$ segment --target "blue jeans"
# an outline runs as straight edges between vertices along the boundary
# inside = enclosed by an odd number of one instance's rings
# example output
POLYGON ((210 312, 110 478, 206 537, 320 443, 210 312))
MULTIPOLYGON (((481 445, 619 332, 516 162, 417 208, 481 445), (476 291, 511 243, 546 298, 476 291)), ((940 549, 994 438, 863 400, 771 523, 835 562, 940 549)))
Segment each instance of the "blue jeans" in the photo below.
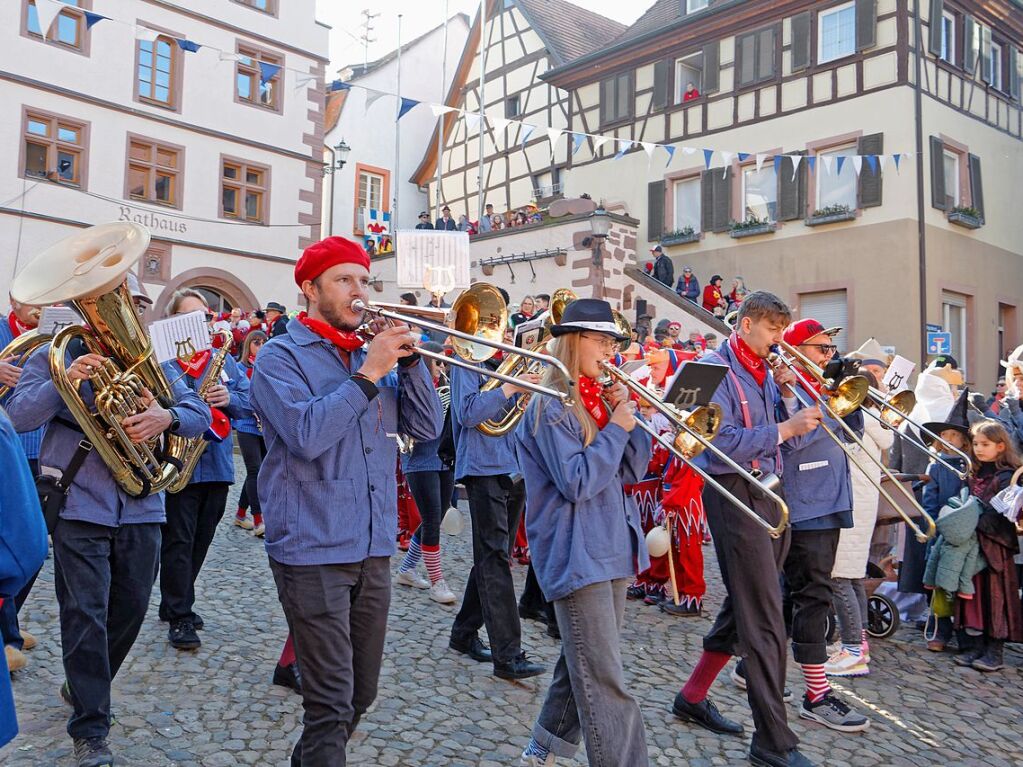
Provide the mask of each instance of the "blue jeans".
POLYGON ((628 578, 586 586, 553 603, 562 637, 562 648, 545 701, 533 729, 532 737, 557 756, 572 757, 581 740, 585 740, 588 763, 592 767, 644 767, 649 764, 643 721, 639 706, 625 686, 622 667, 620 633, 623 622, 628 578))

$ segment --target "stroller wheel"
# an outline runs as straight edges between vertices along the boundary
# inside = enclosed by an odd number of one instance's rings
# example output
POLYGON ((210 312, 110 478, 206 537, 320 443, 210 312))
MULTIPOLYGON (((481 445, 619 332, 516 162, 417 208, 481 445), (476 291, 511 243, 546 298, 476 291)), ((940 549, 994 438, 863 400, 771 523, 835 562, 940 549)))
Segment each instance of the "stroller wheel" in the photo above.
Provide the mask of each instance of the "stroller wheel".
POLYGON ((867 633, 874 638, 887 638, 896 632, 900 625, 900 618, 898 610, 894 603, 884 595, 874 594, 868 598, 868 622, 867 633))

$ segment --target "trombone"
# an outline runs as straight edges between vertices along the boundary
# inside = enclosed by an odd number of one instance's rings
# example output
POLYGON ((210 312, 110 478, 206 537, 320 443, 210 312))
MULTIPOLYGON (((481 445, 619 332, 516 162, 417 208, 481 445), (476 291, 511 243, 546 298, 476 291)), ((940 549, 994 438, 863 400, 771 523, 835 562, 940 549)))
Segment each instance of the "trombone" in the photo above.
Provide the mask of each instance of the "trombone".
MULTIPOLYGON (((478 367, 478 363, 488 360, 499 351, 526 356, 539 362, 557 367, 571 383, 571 377, 564 363, 554 357, 530 350, 521 349, 500 340, 507 325, 507 309, 503 299, 495 287, 485 283, 476 283, 458 297, 449 311, 426 307, 412 307, 390 304, 370 303, 357 298, 351 302, 351 311, 359 313, 366 313, 391 321, 410 324, 452 337, 452 344, 457 356, 453 357, 415 347, 417 354, 448 364, 473 370, 479 374, 541 394, 558 398, 567 404, 572 400, 568 393, 538 384, 523 381, 507 374, 478 367), (453 319, 453 327, 423 318, 445 316, 450 314, 453 319)), ((371 340, 375 333, 365 324, 356 331, 364 340, 371 340)))
POLYGON ((625 372, 605 361, 600 364, 608 380, 622 383, 632 392, 649 403, 670 421, 676 430, 675 439, 671 440, 658 433, 652 425, 637 418, 637 425, 680 460, 699 474, 707 483, 764 529, 772 539, 780 537, 788 524, 789 510, 785 501, 775 490, 781 482, 776 474, 771 474, 761 478, 741 466, 722 451, 711 444, 720 427, 722 410, 716 403, 698 408, 692 412, 681 410, 663 401, 655 393, 625 372), (773 526, 753 509, 724 487, 692 459, 706 449, 732 468, 749 483, 757 487, 757 492, 767 497, 777 505, 781 513, 780 522, 773 526))
POLYGON ((817 404, 831 417, 835 419, 844 432, 899 490, 927 522, 928 531, 924 533, 881 484, 861 463, 855 460, 849 448, 832 429, 822 422, 820 425, 846 455, 849 462, 857 467, 892 507, 896 509, 913 532, 918 541, 924 542, 934 537, 936 530, 935 522, 926 512, 914 496, 892 473, 887 467, 866 448, 854 429, 844 422, 843 417, 855 411, 868 396, 870 387, 866 378, 862 376, 851 376, 843 378, 836 383, 824 375, 824 371, 791 345, 783 341, 773 347, 767 361, 774 366, 782 364, 789 368, 795 376, 800 386, 792 389, 796 397, 805 408, 817 404), (828 392, 827 396, 816 392, 796 365, 796 361, 828 392))
MULTIPOLYGON (((477 430, 487 436, 503 436, 515 428, 525 411, 531 398, 531 394, 526 393, 517 398, 517 402, 499 419, 490 419, 476 426, 477 430)), ((541 339, 532 347, 531 352, 539 352, 547 346, 551 326, 560 323, 565 307, 578 297, 571 289, 563 288, 556 291, 552 297, 550 307, 542 329, 541 339)), ((544 364, 529 355, 524 355, 517 352, 506 357, 496 371, 512 377, 530 373, 539 373, 544 364)), ((496 389, 500 384, 500 379, 495 377, 481 385, 481 392, 496 389)))

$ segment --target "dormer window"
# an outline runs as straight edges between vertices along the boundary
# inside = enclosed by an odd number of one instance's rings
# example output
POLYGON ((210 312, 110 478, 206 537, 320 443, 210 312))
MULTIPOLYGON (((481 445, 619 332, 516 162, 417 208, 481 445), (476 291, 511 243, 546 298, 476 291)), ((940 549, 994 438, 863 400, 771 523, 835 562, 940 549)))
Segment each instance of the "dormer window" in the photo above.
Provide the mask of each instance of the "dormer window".
POLYGON ((681 5, 680 10, 682 14, 690 14, 703 9, 707 8, 709 4, 709 0, 681 0, 681 5))

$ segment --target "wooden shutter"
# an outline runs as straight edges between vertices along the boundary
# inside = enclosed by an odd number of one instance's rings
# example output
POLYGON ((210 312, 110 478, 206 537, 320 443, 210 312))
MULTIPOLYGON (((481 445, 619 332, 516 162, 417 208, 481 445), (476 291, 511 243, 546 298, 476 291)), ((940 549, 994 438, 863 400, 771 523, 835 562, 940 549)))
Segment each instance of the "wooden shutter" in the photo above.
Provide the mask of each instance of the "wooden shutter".
POLYGON ((1021 95, 1020 88, 1021 84, 1020 71, 1020 54, 1018 50, 1015 46, 1010 46, 1008 51, 1009 75, 1009 93, 1011 97, 1017 100, 1021 100, 1021 95))
POLYGON ((654 66, 654 87, 652 99, 652 107, 655 109, 662 109, 670 103, 669 94, 669 73, 670 61, 662 60, 656 62, 654 66))
POLYGON ((614 103, 614 78, 602 80, 600 90, 600 120, 601 124, 606 124, 610 122, 614 103))
POLYGON ((732 219, 731 213, 732 203, 732 186, 733 172, 730 166, 723 173, 721 167, 710 171, 713 182, 713 232, 726 232, 730 227, 732 219))
POLYGON ((983 82, 990 84, 991 59, 992 51, 992 33, 990 28, 985 26, 980 26, 980 54, 979 58, 980 66, 980 74, 983 82))
POLYGON ((940 57, 942 52, 942 28, 943 0, 930 0, 929 21, 929 29, 928 50, 932 55, 940 57))
POLYGON ((877 11, 876 0, 855 0, 856 48, 858 52, 876 46, 877 11))
POLYGON ((760 31, 757 35, 757 67, 756 78, 757 82, 773 78, 775 73, 776 50, 775 39, 775 28, 773 27, 760 31))
POLYGON ((930 159, 932 207, 942 210, 946 210, 946 203, 944 169, 944 146, 940 137, 930 136, 930 159))
POLYGON ((976 155, 968 154, 969 170, 969 178, 971 193, 972 207, 978 211, 982 220, 985 218, 984 211, 984 205, 981 170, 981 159, 976 155))
POLYGON ((810 12, 805 12, 792 17, 791 23, 791 33, 792 37, 791 48, 791 66, 793 72, 804 69, 809 66, 810 56, 810 38, 811 16, 810 12))
POLYGON ((808 169, 805 160, 806 151, 790 153, 803 155, 804 159, 796 169, 795 176, 793 172, 793 162, 790 156, 784 156, 780 164, 778 181, 779 191, 778 218, 782 221, 799 219, 806 216, 806 194, 808 169))
POLYGON ((647 239, 652 242, 659 241, 664 231, 665 193, 665 181, 648 182, 648 226, 647 239))
POLYGON ((748 86, 754 82, 756 75, 756 36, 754 32, 736 38, 735 45, 735 60, 734 69, 738 88, 748 86))
POLYGON ((976 22, 971 16, 965 16, 963 28, 964 32, 963 49, 964 53, 963 64, 964 70, 969 74, 974 74, 976 70, 978 53, 977 26, 976 22))
MULTIPOLYGON (((875 165, 876 171, 872 170, 870 164, 864 159, 858 181, 858 195, 860 208, 876 207, 882 205, 882 192, 883 186, 882 173, 879 162, 875 165)), ((861 136, 857 144, 857 153, 862 156, 867 155, 880 156, 883 152, 883 132, 861 136)))
POLYGON ((705 45, 703 48, 703 64, 704 68, 703 77, 703 94, 712 93, 718 91, 719 87, 720 53, 718 40, 705 45))
POLYGON ((708 232, 714 231, 714 221, 713 217, 714 205, 714 171, 706 170, 701 173, 701 232, 708 232))

